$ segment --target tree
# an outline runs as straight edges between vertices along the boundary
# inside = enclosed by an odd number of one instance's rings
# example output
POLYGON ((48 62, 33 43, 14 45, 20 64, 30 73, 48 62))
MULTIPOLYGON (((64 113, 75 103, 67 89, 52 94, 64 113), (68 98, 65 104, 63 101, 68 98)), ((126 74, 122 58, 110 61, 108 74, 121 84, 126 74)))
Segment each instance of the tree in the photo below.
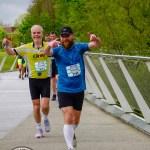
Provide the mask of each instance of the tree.
MULTIPOLYGON (((2 43, 4 37, 8 36, 7 35, 4 29, 2 28, 0 28, 0 43, 2 43)), ((2 44, 0 44, 0 48, 2 48, 2 44)))
POLYGON ((133 55, 137 55, 150 56, 150 1, 146 0, 141 1, 141 0, 106 0, 71 0, 32 0, 33 4, 28 8, 28 14, 24 18, 18 27, 20 31, 25 38, 26 42, 31 40, 30 35, 30 29, 33 24, 38 24, 42 25, 44 29, 44 33, 48 33, 52 30, 59 32, 61 27, 67 25, 72 27, 76 36, 78 37, 79 41, 88 41, 87 32, 95 33, 96 35, 100 36, 102 41, 102 45, 101 50, 97 49, 96 51, 106 53, 120 54, 133 55))

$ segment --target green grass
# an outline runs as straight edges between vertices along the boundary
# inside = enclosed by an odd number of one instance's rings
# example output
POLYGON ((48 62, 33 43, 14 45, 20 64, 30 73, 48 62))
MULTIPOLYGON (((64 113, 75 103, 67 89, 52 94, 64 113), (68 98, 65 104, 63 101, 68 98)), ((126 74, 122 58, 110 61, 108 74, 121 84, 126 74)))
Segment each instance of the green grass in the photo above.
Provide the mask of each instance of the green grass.
POLYGON ((13 56, 8 56, 6 59, 5 63, 2 69, 2 72, 9 71, 11 69, 11 65, 12 66, 15 59, 15 57, 13 56))
MULTIPOLYGON (((12 65, 15 59, 15 57, 13 56, 7 56, 6 61, 5 59, 5 63, 1 71, 2 72, 10 71, 12 65)), ((6 54, 7 53, 3 50, 0 50, 0 65, 3 59, 6 54)))
POLYGON ((0 51, 0 65, 2 61, 4 56, 6 55, 6 52, 0 51))

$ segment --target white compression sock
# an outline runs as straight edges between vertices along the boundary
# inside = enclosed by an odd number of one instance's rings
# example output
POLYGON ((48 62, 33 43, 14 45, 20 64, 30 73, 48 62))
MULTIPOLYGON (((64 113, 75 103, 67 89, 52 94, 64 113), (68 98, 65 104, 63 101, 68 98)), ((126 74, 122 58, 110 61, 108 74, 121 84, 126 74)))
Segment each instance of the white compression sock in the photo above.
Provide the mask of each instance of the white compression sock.
POLYGON ((47 120, 48 119, 48 115, 44 115, 44 120, 47 120))
POLYGON ((74 129, 72 124, 64 124, 64 130, 63 128, 64 135, 68 148, 74 149, 73 148, 73 139, 74 133, 74 129))

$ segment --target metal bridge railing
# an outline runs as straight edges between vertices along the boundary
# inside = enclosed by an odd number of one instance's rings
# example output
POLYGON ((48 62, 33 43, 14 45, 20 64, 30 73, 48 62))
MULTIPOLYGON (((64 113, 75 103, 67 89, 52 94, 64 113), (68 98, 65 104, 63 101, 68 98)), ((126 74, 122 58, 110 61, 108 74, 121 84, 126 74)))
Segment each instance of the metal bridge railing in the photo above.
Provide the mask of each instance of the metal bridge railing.
POLYGON ((108 104, 120 106, 125 113, 133 113, 137 115, 139 115, 143 117, 147 123, 150 123, 150 57, 145 57, 118 55, 105 54, 95 53, 91 53, 87 52, 85 55, 86 74, 87 92, 90 93, 94 94, 97 98, 101 99, 105 99, 108 104))

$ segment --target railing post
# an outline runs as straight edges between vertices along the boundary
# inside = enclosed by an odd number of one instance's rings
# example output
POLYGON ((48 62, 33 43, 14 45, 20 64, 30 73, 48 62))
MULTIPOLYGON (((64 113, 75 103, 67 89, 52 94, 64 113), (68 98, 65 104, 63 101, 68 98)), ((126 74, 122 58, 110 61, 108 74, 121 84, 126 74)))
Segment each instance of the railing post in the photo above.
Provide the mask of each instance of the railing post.
POLYGON ((86 89, 89 94, 94 94, 94 92, 91 85, 90 86, 90 82, 87 76, 85 77, 86 79, 86 89))
POLYGON ((10 71, 14 70, 14 67, 18 58, 18 57, 17 55, 12 66, 11 67, 10 71))
POLYGON ((87 68, 85 68, 85 73, 86 71, 85 75, 86 73, 86 77, 90 83, 91 87, 92 85, 92 90, 93 90, 96 97, 99 98, 103 98, 103 96, 101 92, 98 88, 96 84, 90 74, 87 68))
POLYGON ((102 65, 106 74, 111 85, 114 90, 115 93, 122 107, 125 112, 133 112, 133 111, 124 95, 117 83, 114 78, 107 66, 104 61, 102 57, 99 58, 102 65))
POLYGON ((95 67, 92 63, 89 57, 87 56, 84 57, 86 58, 88 63, 89 63, 90 66, 92 71, 93 71, 95 77, 98 83, 100 88, 101 88, 101 90, 103 93, 104 97, 105 97, 107 102, 110 104, 116 104, 112 96, 106 86, 101 77, 97 71, 95 67))
POLYGON ((150 73, 150 62, 146 62, 146 64, 148 68, 148 69, 150 73))
POLYGON ((119 64, 122 71, 124 75, 131 90, 140 108, 147 123, 150 123, 150 110, 143 97, 138 89, 130 75, 124 65, 122 61, 120 60, 122 59, 118 59, 119 64))
POLYGON ((8 55, 5 55, 3 59, 1 64, 0 65, 0 70, 1 72, 4 65, 6 59, 8 55))

